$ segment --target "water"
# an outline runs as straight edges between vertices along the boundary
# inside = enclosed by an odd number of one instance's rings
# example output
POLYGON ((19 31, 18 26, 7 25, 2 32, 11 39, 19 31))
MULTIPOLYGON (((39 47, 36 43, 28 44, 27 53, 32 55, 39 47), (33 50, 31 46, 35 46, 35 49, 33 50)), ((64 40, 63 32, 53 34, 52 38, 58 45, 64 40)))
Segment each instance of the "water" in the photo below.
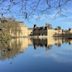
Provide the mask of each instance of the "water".
POLYGON ((51 38, 37 39, 23 38, 20 38, 16 39, 12 39, 10 42, 6 43, 0 42, 0 72, 72 72, 72 40, 70 39, 53 38, 51 38))

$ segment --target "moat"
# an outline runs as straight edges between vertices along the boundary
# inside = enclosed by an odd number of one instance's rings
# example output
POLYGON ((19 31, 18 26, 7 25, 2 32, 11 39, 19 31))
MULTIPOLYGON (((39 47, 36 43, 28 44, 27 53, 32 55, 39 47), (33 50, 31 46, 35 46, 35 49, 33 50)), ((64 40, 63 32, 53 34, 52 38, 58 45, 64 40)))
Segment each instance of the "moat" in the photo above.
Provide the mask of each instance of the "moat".
POLYGON ((56 71, 61 72, 72 72, 72 39, 56 38, 52 38, 52 37, 50 38, 17 38, 13 39, 6 43, 4 41, 0 41, 0 71, 3 72, 17 72, 15 71, 20 72, 49 72, 47 71, 51 72, 55 72, 53 71, 58 72, 56 71))

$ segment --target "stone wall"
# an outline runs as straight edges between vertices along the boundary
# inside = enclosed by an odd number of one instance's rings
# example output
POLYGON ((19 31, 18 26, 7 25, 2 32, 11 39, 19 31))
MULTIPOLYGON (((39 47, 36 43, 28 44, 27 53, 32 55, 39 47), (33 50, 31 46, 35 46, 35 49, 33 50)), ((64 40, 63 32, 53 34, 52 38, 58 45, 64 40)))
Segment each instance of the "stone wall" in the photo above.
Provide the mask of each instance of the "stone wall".
POLYGON ((62 30, 58 30, 52 29, 47 29, 47 36, 50 37, 51 37, 55 34, 62 34, 62 30))
POLYGON ((11 32, 10 31, 11 36, 16 37, 27 37, 31 34, 32 30, 33 29, 28 28, 25 24, 21 23, 20 22, 20 27, 21 29, 19 34, 18 32, 15 34, 11 32))

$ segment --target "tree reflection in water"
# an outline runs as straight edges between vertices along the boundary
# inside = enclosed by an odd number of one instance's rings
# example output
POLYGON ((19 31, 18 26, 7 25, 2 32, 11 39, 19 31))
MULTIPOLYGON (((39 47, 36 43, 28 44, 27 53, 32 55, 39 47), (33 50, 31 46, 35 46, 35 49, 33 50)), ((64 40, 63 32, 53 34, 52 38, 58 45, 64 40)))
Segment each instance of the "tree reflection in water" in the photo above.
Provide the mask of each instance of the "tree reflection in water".
POLYGON ((52 38, 54 37, 50 38, 23 38, 13 39, 6 42, 1 40, 0 43, 0 60, 4 60, 12 58, 21 53, 23 53, 26 48, 28 48, 29 45, 32 45, 34 48, 35 49, 39 47, 44 48, 46 48, 47 51, 47 49, 51 49, 51 47, 55 45, 59 47, 64 43, 68 43, 69 45, 72 44, 72 39, 58 38, 60 37, 56 38, 58 37, 52 38))
POLYGON ((13 57, 17 54, 18 54, 20 50, 21 44, 19 41, 18 43, 16 38, 12 43, 12 41, 8 41, 6 44, 5 41, 0 41, 0 59, 3 60, 8 59, 13 57))

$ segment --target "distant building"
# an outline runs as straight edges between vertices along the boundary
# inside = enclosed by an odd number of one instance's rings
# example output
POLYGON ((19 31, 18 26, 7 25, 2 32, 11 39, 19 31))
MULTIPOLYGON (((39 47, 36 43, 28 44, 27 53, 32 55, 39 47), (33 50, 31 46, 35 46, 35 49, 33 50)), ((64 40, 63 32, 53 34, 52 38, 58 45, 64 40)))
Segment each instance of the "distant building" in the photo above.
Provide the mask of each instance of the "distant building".
POLYGON ((32 32, 34 33, 31 33, 35 36, 42 36, 47 35, 47 27, 33 27, 33 31, 32 32))
POLYGON ((32 32, 33 36, 49 36, 49 37, 54 35, 55 34, 62 34, 62 30, 61 29, 57 29, 51 28, 53 27, 49 24, 48 26, 47 24, 43 27, 38 27, 35 25, 34 24, 33 31, 32 32))

